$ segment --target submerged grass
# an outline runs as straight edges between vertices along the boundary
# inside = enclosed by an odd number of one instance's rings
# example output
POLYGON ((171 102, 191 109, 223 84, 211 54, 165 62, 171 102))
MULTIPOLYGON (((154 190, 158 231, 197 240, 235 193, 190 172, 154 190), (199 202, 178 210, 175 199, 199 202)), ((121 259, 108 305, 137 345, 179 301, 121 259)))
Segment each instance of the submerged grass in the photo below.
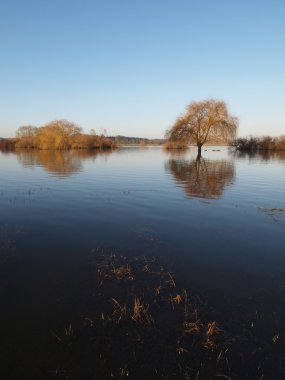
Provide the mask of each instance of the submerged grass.
MULTIPOLYGON (((178 288, 173 273, 163 267, 157 259, 140 256, 129 258, 125 256, 98 250, 92 254, 92 262, 90 268, 93 278, 93 306, 76 329, 73 324, 62 332, 55 332, 55 350, 59 349, 66 353, 69 361, 64 360, 58 363, 58 367, 66 370, 70 379, 84 378, 113 379, 202 379, 205 374, 217 374, 216 361, 208 358, 217 357, 221 351, 222 332, 218 331, 218 322, 206 319, 205 315, 199 313, 195 298, 190 296, 186 290, 178 288)), ((225 375, 232 375, 228 370, 225 375)), ((220 357, 219 364, 224 361, 220 357)))
POLYGON ((98 380, 111 379, 160 379, 195 380, 212 379, 251 380, 280 379, 285 378, 285 347, 282 329, 273 310, 271 320, 262 309, 255 309, 253 314, 249 307, 235 302, 231 313, 232 317, 212 309, 211 301, 182 287, 170 268, 164 267, 161 261, 152 257, 140 256, 127 256, 98 249, 91 254, 83 270, 84 278, 77 284, 80 288, 76 299, 78 303, 76 312, 60 328, 48 327, 49 340, 42 357, 33 356, 35 368, 31 368, 31 362, 20 353, 27 364, 25 368, 18 364, 18 372, 9 366, 8 376, 0 378, 22 379, 98 380))

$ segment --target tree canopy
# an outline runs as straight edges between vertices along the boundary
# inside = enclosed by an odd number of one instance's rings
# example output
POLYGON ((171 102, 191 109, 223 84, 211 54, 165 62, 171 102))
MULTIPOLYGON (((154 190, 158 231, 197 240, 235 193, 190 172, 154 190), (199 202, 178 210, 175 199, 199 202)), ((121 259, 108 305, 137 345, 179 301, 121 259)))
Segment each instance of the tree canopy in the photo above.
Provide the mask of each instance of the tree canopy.
POLYGON ((191 103, 187 106, 186 111, 182 116, 178 117, 174 124, 166 133, 166 138, 171 142, 197 144, 199 153, 201 152, 201 147, 206 143, 228 143, 236 137, 238 122, 237 118, 229 114, 225 102, 212 99, 205 100, 191 103))

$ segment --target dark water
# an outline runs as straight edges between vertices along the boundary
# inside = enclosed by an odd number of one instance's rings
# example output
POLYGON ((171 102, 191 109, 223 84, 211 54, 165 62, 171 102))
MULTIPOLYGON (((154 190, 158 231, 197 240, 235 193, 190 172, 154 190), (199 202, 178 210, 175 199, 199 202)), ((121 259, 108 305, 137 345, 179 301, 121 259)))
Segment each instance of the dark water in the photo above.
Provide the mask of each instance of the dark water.
POLYGON ((110 153, 98 153, 83 151, 70 151, 66 152, 38 151, 0 152, 0 278, 2 346, 2 358, 6 356, 6 365, 11 366, 28 350, 40 346, 50 331, 83 313, 86 306, 79 289, 85 276, 82 269, 90 252, 97 247, 123 252, 127 255, 140 254, 158 256, 170 266, 180 284, 205 298, 213 315, 225 323, 235 310, 245 308, 245 313, 254 314, 259 307, 266 313, 275 313, 279 322, 271 330, 285 339, 280 330, 284 327, 285 287, 285 153, 251 155, 229 152, 227 148, 208 148, 202 152, 202 160, 196 161, 196 149, 190 149, 186 152, 166 152, 160 148, 126 148, 110 153))

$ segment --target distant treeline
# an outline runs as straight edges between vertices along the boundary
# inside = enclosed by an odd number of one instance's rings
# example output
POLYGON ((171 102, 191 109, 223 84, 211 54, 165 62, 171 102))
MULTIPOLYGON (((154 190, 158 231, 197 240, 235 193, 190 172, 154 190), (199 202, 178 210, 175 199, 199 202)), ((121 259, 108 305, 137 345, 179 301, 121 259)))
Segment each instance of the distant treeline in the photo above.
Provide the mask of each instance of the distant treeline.
POLYGON ((64 120, 55 120, 41 127, 25 126, 19 127, 16 133, 16 137, 12 139, 6 139, 0 140, 0 147, 8 149, 11 148, 47 149, 65 150, 70 149, 110 149, 116 147, 116 142, 102 135, 96 135, 94 131, 89 134, 83 134, 81 128, 74 123, 64 120))
POLYGON ((142 146, 147 145, 160 145, 164 144, 165 140, 166 139, 151 139, 135 137, 129 137, 118 135, 116 136, 108 137, 113 141, 114 141, 119 145, 138 145, 142 146))
POLYGON ((239 138, 235 140, 230 144, 238 150, 247 151, 270 150, 285 150, 285 136, 276 137, 272 137, 268 136, 259 137, 249 136, 251 137, 239 138))

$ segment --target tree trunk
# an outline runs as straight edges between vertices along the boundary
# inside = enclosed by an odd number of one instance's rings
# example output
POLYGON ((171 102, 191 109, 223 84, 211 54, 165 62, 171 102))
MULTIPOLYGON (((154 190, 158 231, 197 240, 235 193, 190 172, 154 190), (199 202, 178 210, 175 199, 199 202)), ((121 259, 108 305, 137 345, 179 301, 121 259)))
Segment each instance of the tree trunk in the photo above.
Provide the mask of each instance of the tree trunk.
POLYGON ((198 148, 198 152, 197 159, 200 159, 201 157, 201 151, 202 145, 201 144, 197 144, 198 148))

